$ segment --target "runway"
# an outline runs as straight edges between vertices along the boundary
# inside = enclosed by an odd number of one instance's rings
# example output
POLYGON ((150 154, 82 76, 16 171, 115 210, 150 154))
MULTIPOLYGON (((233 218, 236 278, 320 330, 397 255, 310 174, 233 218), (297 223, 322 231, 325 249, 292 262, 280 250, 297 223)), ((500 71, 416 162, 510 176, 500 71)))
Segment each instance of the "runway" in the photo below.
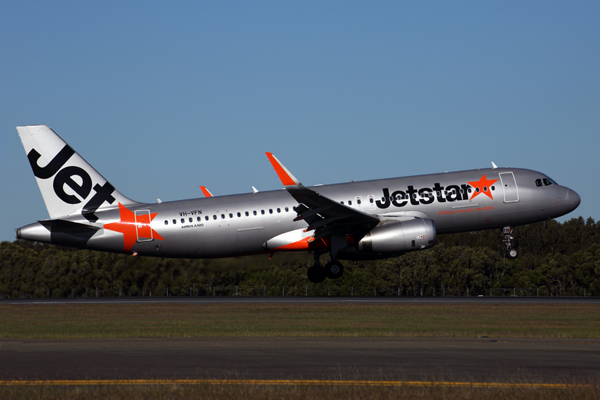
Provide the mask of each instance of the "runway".
MULTIPOLYGON (((0 339, 0 380, 138 380, 159 379, 310 380, 440 381, 453 382, 505 382, 568 383, 584 381, 600 382, 600 339, 562 339, 441 338, 289 338, 204 338, 182 339, 110 339, 36 340, 0 339)), ((161 303, 184 304, 310 304, 314 303, 347 304, 532 304, 600 304, 600 298, 593 297, 328 297, 161 297, 2 299, 0 304, 21 307, 44 304, 150 304, 161 303)))
POLYGON ((503 339, 485 338, 469 339, 435 338, 205 338, 201 339, 61 340, 0 340, 0 380, 21 380, 192 379, 344 379, 396 380, 411 381, 514 382, 558 383, 588 381, 597 381, 600 377, 600 340, 548 339, 503 339))
POLYGON ((433 297, 384 296, 362 297, 349 297, 334 296, 330 297, 278 296, 178 296, 171 297, 167 296, 156 296, 154 297, 98 297, 54 298, 8 299, 0 299, 0 305, 54 304, 137 304, 180 303, 185 304, 236 303, 321 303, 376 304, 388 303, 393 304, 456 304, 460 303, 479 304, 595 304, 600 304, 600 297, 504 297, 500 296, 468 297, 441 296, 433 297))

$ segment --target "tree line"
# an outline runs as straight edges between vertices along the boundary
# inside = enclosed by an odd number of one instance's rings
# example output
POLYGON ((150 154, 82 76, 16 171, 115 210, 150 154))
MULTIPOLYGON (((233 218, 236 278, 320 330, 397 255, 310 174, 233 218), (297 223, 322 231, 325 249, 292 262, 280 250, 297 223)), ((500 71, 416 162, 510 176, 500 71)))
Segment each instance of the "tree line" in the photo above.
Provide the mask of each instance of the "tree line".
POLYGON ((408 296, 534 294, 547 296, 574 295, 600 295, 600 222, 579 217, 562 223, 552 220, 516 228, 513 237, 520 251, 519 258, 512 260, 506 259, 502 251, 501 230, 493 230, 438 236, 436 245, 431 249, 408 253, 399 257, 374 261, 345 261, 345 274, 338 280, 328 280, 316 285, 307 281, 306 270, 312 263, 312 256, 307 254, 275 254, 272 260, 266 255, 225 259, 195 260, 134 256, 75 249, 20 240, 0 243, 0 298, 107 296, 219 295, 240 294, 269 295, 401 295, 408 296), (511 288, 529 288, 529 293, 518 292, 511 288))

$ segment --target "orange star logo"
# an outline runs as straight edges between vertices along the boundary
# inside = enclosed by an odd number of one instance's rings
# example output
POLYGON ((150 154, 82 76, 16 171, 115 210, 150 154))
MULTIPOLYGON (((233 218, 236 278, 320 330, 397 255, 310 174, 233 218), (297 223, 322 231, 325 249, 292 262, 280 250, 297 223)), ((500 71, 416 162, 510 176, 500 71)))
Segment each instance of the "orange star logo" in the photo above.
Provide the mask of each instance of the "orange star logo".
POLYGON ((119 202, 120 221, 103 225, 104 228, 110 230, 123 233, 124 241, 124 252, 128 253, 137 241, 139 238, 164 240, 155 230, 150 227, 150 222, 155 218, 158 213, 136 215, 130 210, 120 203, 119 202))
POLYGON ((470 199, 471 200, 479 195, 483 193, 493 200, 491 189, 491 185, 498 181, 498 179, 492 180, 488 180, 484 174, 479 181, 468 182, 468 184, 472 186, 475 189, 470 199))

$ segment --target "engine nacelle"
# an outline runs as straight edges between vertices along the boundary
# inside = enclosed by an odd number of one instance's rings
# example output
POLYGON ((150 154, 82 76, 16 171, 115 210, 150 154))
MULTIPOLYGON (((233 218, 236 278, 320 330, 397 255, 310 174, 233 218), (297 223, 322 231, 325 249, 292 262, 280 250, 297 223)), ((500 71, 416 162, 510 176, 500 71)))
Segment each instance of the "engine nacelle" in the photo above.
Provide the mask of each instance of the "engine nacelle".
POLYGON ((424 249, 432 247, 435 243, 436 233, 435 223, 432 219, 424 218, 416 218, 411 220, 391 223, 379 226, 373 229, 358 242, 358 250, 361 252, 392 253, 405 252, 424 249))

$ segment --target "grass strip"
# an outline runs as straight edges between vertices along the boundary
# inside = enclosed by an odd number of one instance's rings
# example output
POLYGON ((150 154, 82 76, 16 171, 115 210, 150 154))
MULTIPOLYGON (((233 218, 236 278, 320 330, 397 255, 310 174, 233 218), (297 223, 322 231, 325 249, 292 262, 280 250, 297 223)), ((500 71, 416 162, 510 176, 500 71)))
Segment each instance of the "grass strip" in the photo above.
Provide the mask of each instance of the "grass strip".
POLYGON ((0 305, 0 338, 34 339, 161 338, 221 337, 477 337, 481 336, 511 338, 600 338, 600 308, 590 304, 325 304, 64 304, 0 305))
POLYGON ((130 400, 145 399, 196 399, 200 398, 221 399, 241 398, 248 399, 295 399, 336 400, 341 399, 416 400, 425 399, 438 400, 469 399, 510 400, 514 399, 537 400, 579 399, 586 400, 597 399, 600 387, 596 385, 572 386, 558 390, 554 388, 504 387, 408 386, 330 386, 310 385, 277 386, 273 385, 152 385, 134 386, 130 385, 110 386, 0 386, 0 398, 21 399, 56 399, 64 400, 87 399, 126 399, 130 400))

